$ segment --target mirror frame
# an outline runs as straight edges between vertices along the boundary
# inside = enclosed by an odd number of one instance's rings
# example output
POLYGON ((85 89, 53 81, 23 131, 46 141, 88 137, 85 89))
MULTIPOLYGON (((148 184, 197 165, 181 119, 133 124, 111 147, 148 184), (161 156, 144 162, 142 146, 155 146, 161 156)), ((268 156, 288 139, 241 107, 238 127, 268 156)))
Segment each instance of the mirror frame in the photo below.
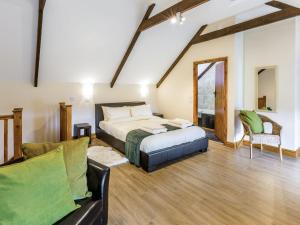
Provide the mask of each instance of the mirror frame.
POLYGON ((255 111, 260 112, 276 113, 277 112, 278 100, 277 98, 278 94, 278 66, 274 65, 272 66, 260 66, 255 68, 255 111), (275 71, 275 109, 271 111, 267 110, 258 109, 258 85, 259 87, 258 80, 258 72, 262 69, 274 69, 275 71))

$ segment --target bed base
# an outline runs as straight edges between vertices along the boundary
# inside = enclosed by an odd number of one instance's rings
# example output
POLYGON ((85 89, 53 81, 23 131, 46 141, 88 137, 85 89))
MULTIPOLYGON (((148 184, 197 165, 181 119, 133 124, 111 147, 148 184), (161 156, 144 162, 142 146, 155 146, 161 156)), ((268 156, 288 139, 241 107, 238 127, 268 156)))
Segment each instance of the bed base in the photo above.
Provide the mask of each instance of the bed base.
MULTIPOLYGON (((140 163, 142 168, 147 172, 151 172, 169 165, 173 163, 191 156, 202 153, 207 152, 208 146, 208 138, 205 137, 192 142, 186 143, 180 145, 174 146, 156 151, 147 153, 141 151, 140 158, 140 163)), ((99 129, 95 136, 105 142, 125 155, 125 142, 119 140, 99 129)))

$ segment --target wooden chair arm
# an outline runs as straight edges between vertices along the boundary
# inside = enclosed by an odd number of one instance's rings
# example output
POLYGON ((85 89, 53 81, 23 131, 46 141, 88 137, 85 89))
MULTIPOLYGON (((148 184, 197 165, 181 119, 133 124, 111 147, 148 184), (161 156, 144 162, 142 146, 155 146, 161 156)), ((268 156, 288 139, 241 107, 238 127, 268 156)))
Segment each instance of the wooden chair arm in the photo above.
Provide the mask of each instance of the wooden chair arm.
POLYGON ((253 136, 252 135, 252 131, 250 127, 246 122, 241 119, 241 121, 243 125, 245 135, 253 136))

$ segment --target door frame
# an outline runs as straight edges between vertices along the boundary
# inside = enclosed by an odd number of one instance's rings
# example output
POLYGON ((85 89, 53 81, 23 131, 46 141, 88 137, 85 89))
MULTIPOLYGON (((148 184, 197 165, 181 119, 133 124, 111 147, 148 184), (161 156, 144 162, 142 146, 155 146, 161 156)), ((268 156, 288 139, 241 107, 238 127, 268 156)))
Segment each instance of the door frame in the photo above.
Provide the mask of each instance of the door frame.
POLYGON ((224 86, 225 92, 225 97, 226 95, 225 102, 225 107, 224 111, 225 117, 225 132, 226 140, 224 141, 227 141, 228 127, 228 57, 222 57, 218 58, 214 58, 205 60, 198 61, 193 62, 193 121, 195 125, 199 125, 198 122, 198 66, 199 64, 203 64, 217 62, 223 61, 224 63, 224 78, 225 88, 224 86))

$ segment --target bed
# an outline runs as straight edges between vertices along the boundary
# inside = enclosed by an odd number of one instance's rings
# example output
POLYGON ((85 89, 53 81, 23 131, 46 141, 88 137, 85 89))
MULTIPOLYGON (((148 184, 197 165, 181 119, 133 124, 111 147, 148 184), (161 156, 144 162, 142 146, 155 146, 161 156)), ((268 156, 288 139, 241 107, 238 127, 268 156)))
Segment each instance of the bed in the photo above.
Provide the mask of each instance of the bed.
MULTIPOLYGON (((195 154, 206 152, 208 147, 208 140, 205 134, 205 131, 198 127, 191 127, 189 128, 176 130, 161 134, 153 135, 144 139, 141 144, 140 149, 140 165, 146 172, 151 172, 167 165, 177 160, 182 159, 195 154)), ((130 130, 137 129, 144 121, 140 119, 132 119, 117 121, 112 121, 110 122, 104 121, 104 115, 102 107, 112 107, 135 106, 145 105, 145 102, 125 102, 121 103, 113 103, 95 104, 95 119, 96 137, 102 140, 116 149, 125 154, 125 147, 126 135, 130 130)), ((162 124, 166 123, 166 120, 154 116, 147 119, 153 122, 162 124)))

